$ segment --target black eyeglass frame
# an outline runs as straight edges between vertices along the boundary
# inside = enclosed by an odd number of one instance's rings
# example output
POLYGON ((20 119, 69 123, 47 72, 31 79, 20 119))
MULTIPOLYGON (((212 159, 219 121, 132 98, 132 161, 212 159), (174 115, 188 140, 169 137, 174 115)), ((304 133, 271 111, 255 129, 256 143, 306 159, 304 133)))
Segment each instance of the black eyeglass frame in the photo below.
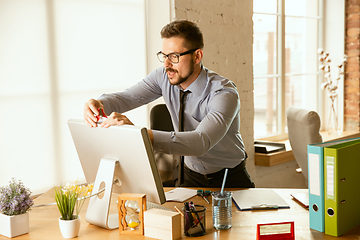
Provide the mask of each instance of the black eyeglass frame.
POLYGON ((166 58, 168 58, 171 63, 175 64, 179 63, 180 59, 180 55, 181 56, 193 53, 194 52, 199 49, 197 47, 196 49, 192 49, 182 53, 174 53, 164 54, 163 52, 159 51, 157 54, 158 60, 163 63, 164 63, 166 58), (169 57, 171 55, 173 55, 177 57, 177 62, 173 62, 169 57))

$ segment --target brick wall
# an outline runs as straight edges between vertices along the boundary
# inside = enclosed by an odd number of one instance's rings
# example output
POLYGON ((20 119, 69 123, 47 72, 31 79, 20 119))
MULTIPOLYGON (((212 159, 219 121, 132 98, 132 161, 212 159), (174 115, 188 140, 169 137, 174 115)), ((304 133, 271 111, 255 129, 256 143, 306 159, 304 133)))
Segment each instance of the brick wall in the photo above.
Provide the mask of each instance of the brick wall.
POLYGON ((345 47, 345 51, 348 56, 348 61, 345 70, 344 95, 345 93, 344 108, 344 118, 345 130, 355 130, 359 131, 360 121, 360 104, 359 100, 360 88, 360 71, 359 73, 360 65, 360 0, 346 0, 346 15, 345 19, 346 25, 345 47))
POLYGON ((253 0, 174 0, 174 19, 187 19, 196 22, 201 29, 204 35, 204 58, 203 62, 206 67, 232 80, 237 86, 240 95, 241 107, 240 118, 241 116, 241 123, 240 132, 243 138, 248 155, 247 168, 253 181, 255 182, 256 187, 289 188, 306 188, 306 184, 303 176, 295 171, 297 165, 295 161, 292 161, 271 167, 255 166, 254 161, 254 111, 253 88, 253 68, 252 64, 253 24, 252 18, 253 10, 253 0))
POLYGON ((254 131, 253 127, 254 115, 253 90, 252 45, 253 41, 253 24, 252 20, 253 6, 252 1, 246 0, 180 0, 175 0, 175 19, 186 19, 197 23, 204 35, 204 55, 203 62, 206 67, 220 74, 233 81, 236 85, 240 95, 241 107, 240 118, 241 116, 241 126, 240 130, 249 157, 247 166, 250 173, 254 163, 254 148, 253 144, 254 140, 254 131))

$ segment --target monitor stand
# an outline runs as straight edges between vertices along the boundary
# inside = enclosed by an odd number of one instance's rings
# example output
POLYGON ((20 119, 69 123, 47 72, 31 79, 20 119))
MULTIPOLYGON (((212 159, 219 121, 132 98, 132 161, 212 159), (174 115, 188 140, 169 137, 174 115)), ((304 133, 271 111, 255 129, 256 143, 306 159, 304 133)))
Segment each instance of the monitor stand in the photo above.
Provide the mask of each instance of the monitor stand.
POLYGON ((102 198, 98 195, 91 197, 89 203, 86 214, 85 218, 88 223, 102 227, 108 229, 115 229, 119 227, 119 221, 118 214, 109 215, 111 199, 113 184, 121 185, 118 177, 114 176, 116 166, 119 169, 119 161, 112 159, 102 158, 99 165, 94 185, 94 190, 100 190, 101 185, 105 184, 105 190, 102 198))

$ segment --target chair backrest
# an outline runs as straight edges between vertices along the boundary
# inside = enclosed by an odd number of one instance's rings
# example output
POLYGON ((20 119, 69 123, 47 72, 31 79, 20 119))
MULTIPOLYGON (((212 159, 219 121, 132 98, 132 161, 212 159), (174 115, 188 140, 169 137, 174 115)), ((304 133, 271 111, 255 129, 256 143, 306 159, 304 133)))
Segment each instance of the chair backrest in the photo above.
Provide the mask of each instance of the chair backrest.
POLYGON ((317 112, 299 108, 291 106, 286 111, 288 131, 288 135, 290 144, 297 163, 301 169, 307 184, 308 180, 308 168, 307 149, 307 145, 310 144, 323 142, 322 137, 320 133, 320 129, 321 121, 319 116, 317 112))
MULTIPOLYGON (((170 187, 175 186, 173 182, 173 172, 176 165, 175 160, 176 162, 176 156, 160 152, 153 151, 157 165, 164 187, 170 187)), ((153 107, 150 112, 150 127, 152 130, 169 131, 174 131, 174 129, 171 118, 170 114, 165 104, 158 104, 153 107)))
POLYGON ((158 104, 153 107, 150 112, 150 128, 154 130, 169 131, 174 131, 174 130, 170 114, 165 104, 158 104))

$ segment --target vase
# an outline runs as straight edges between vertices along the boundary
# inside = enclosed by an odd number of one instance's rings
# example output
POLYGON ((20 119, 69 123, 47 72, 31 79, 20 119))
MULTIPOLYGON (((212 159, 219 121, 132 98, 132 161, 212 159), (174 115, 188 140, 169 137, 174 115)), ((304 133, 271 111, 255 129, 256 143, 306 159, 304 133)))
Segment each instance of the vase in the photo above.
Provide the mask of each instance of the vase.
POLYGON ((27 212, 23 214, 10 216, 0 213, 0 234, 10 238, 25 234, 29 232, 29 213, 27 212))
POLYGON ((73 238, 78 236, 80 228, 81 222, 81 218, 79 215, 78 218, 71 220, 63 220, 61 216, 59 219, 59 223, 60 231, 63 237, 66 238, 73 238))
POLYGON ((338 134, 341 132, 340 127, 339 120, 338 122, 337 104, 337 96, 331 96, 331 106, 329 115, 328 130, 329 134, 338 134))

